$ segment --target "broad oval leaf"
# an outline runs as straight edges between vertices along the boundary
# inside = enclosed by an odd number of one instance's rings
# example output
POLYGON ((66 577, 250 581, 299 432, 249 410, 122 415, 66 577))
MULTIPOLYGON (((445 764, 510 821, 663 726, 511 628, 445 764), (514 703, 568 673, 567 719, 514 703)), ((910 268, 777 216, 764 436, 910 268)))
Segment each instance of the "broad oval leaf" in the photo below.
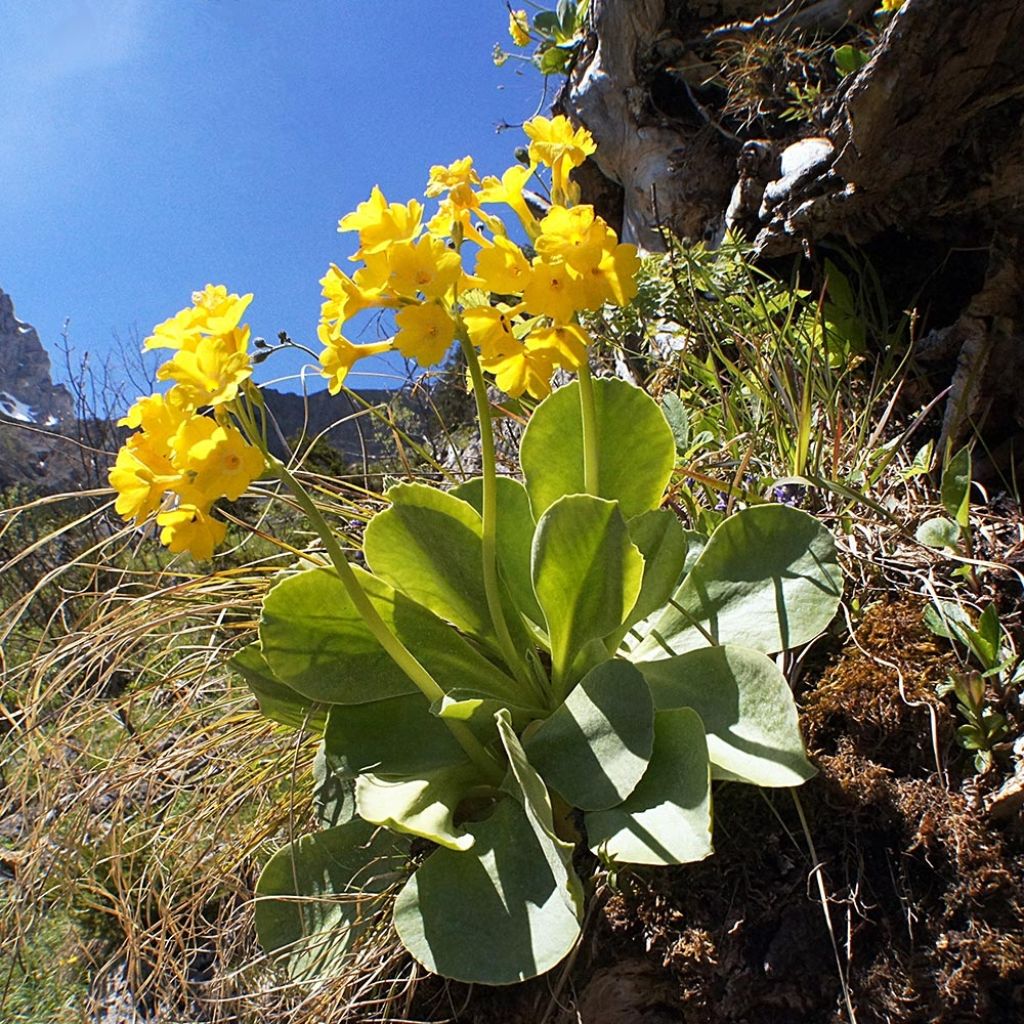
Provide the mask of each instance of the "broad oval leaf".
POLYGON ((625 623, 629 626, 641 621, 664 606, 679 584, 687 559, 689 547, 688 535, 672 509, 655 509, 628 521, 629 536, 644 558, 644 569, 640 593, 625 623))
POLYGON ((527 756, 546 781, 572 806, 588 810, 603 810, 620 803, 634 790, 647 768, 653 747, 654 733, 654 710, 648 686, 640 672, 628 662, 613 659, 592 669, 571 692, 565 702, 530 735, 524 745, 527 756))
POLYGON ((367 772, 400 776, 417 774, 468 761, 467 756, 445 723, 433 715, 425 696, 416 693, 376 702, 334 707, 329 711, 324 737, 325 748, 340 771, 352 776, 367 772))
POLYGON ((394 925, 404 946, 427 970, 459 981, 494 985, 513 984, 543 973, 557 965, 573 949, 581 930, 578 916, 562 896, 564 883, 552 873, 553 843, 532 827, 522 804, 505 796, 486 820, 465 825, 475 841, 471 849, 462 853, 440 847, 418 869, 395 900, 394 925))
POLYGON ((244 680, 256 697, 262 714, 273 721, 294 728, 307 728, 319 731, 323 729, 326 718, 326 709, 314 701, 310 700, 284 684, 274 676, 262 653, 259 643, 252 643, 236 652, 228 663, 244 680))
POLYGON ((479 781, 479 770, 472 763, 439 768, 411 777, 398 777, 363 774, 356 781, 355 791, 358 814, 365 821, 430 840, 448 849, 467 850, 473 845, 473 837, 454 823, 454 817, 459 803, 471 787, 479 781))
POLYGON ((713 765, 736 779, 766 787, 797 786, 816 774, 806 757, 798 723, 797 711, 788 683, 773 661, 761 652, 730 645, 696 650, 675 658, 640 664, 657 708, 690 707, 700 715, 706 732, 709 757, 713 765))
MULTIPOLYGON (((531 554, 535 523, 531 511, 529 497, 523 484, 511 477, 499 476, 496 481, 497 505, 497 526, 496 541, 499 569, 513 603, 518 610, 539 626, 543 626, 544 618, 534 593, 531 572, 531 554)), ((476 477, 459 485, 450 492, 469 504, 482 516, 482 478, 476 477)))
POLYGON ((562 684, 574 656, 587 642, 610 634, 622 624, 637 598, 643 576, 643 559, 630 537, 617 503, 588 495, 576 494, 559 498, 540 518, 534 540, 532 568, 535 592, 546 618, 551 645, 554 680, 562 684))
MULTIPOLYGON (((594 379, 593 384, 595 401, 598 457, 598 479, 597 496, 620 502, 623 516, 630 518, 659 506, 675 463, 675 443, 672 431, 657 403, 641 389, 619 379, 594 379)), ((578 382, 573 382, 549 395, 535 410, 523 435, 520 458, 535 519, 539 518, 562 495, 584 493, 582 423, 578 382)))
POLYGON ((313 761, 313 803, 318 823, 322 829, 332 828, 352 820, 356 813, 355 802, 354 781, 350 773, 346 772, 342 762, 334 755, 327 752, 325 743, 321 740, 313 761))
MULTIPOLYGON (((275 677, 307 698, 330 704, 359 704, 419 691, 378 643, 349 598, 345 587, 332 569, 312 569, 281 579, 266 596, 261 617, 260 633, 263 655, 275 677)), ((414 654, 445 690, 458 686, 498 695, 515 694, 517 684, 432 613, 366 571, 354 567, 355 575, 386 624, 414 654)))
POLYGON ((696 712, 686 707, 656 712, 654 748, 649 767, 638 785, 623 803, 611 809, 587 813, 585 821, 591 850, 619 862, 656 865, 679 864, 703 859, 713 853, 709 762, 703 724, 696 712))
POLYGON ((281 955, 291 979, 308 982, 336 975, 345 969, 345 956, 358 937, 386 905, 379 895, 394 884, 406 865, 408 845, 391 834, 356 818, 347 824, 306 836, 278 851, 267 863, 256 886, 255 923, 260 943, 267 952, 281 955))
POLYGON ((376 575, 418 603, 476 638, 494 644, 494 630, 489 613, 482 571, 482 527, 480 515, 470 504, 438 488, 419 484, 400 484, 387 491, 391 506, 373 517, 366 527, 363 546, 368 565, 376 575))
POLYGON ((762 505, 740 511, 720 523, 662 615, 655 617, 647 638, 628 656, 636 662, 662 659, 714 644, 731 643, 768 653, 782 651, 810 641, 828 625, 837 610, 843 586, 832 536, 812 515, 783 505, 762 505))

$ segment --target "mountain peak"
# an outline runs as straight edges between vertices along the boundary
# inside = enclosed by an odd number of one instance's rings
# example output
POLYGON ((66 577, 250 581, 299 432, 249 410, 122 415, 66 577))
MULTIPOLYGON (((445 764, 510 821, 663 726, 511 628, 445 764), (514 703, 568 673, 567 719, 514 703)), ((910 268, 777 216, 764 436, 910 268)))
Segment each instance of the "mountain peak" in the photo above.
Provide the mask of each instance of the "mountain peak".
POLYGON ((69 424, 75 419, 71 396, 63 385, 53 385, 50 359, 34 327, 16 318, 12 297, 0 289, 0 415, 8 419, 53 428, 69 424))

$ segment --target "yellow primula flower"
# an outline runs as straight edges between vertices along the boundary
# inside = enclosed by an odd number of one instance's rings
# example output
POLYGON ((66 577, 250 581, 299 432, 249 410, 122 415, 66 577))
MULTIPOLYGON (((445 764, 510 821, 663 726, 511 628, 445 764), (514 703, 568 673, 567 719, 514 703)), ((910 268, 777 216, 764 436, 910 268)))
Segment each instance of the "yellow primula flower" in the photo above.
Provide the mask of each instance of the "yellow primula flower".
POLYGON ((393 343, 390 339, 380 342, 358 345, 350 343, 336 329, 332 330, 327 324, 319 324, 318 335, 325 347, 319 357, 322 368, 322 375, 328 379, 328 392, 333 395, 339 393, 346 377, 355 362, 366 357, 385 353, 393 349, 393 343))
POLYGON ((483 306, 466 309, 461 315, 471 341, 480 351, 483 359, 503 359, 517 352, 521 345, 512 332, 512 313, 503 311, 491 306, 483 306))
POLYGON ((119 493, 114 506, 116 511, 122 518, 140 524, 160 507, 166 492, 181 483, 181 476, 171 463, 166 450, 155 444, 143 433, 136 433, 129 437, 118 453, 115 464, 108 473, 109 484, 119 493))
POLYGON ((118 420, 118 425, 134 429, 141 428, 152 446, 157 450, 165 453, 169 450, 171 439, 183 422, 191 414, 167 400, 164 394, 156 393, 146 397, 140 397, 129 409, 125 416, 118 420))
POLYGON ((178 349, 193 346, 202 334, 225 334, 235 330, 253 297, 251 293, 241 296, 228 292, 226 286, 209 284, 201 291, 192 292, 193 306, 180 311, 173 317, 158 325, 144 343, 147 349, 162 348, 178 349))
POLYGON ((529 154, 532 162, 551 167, 566 160, 573 167, 581 165, 587 157, 596 151, 596 146, 589 131, 583 127, 576 129, 564 115, 559 115, 551 119, 541 116, 537 116, 526 122, 522 128, 530 139, 529 154))
POLYGON ((419 293, 429 299, 445 297, 458 282, 462 269, 460 256, 438 239, 426 234, 416 242, 395 243, 388 249, 389 283, 395 294, 414 299, 419 293))
POLYGON ((586 361, 588 349, 592 342, 590 335, 581 327, 575 324, 561 324, 537 328, 531 331, 526 340, 526 348, 532 351, 546 351, 550 353, 554 363, 568 370, 576 370, 586 361))
POLYGON ((198 560, 207 560, 211 558, 215 546, 222 542, 226 534, 226 524, 210 515, 208 510, 189 504, 181 504, 175 508, 157 514, 157 523, 161 528, 160 541, 174 553, 189 552, 198 560))
POLYGON ((586 306, 587 297, 581 288, 579 279, 562 260, 549 262, 537 259, 532 265, 529 279, 523 290, 523 298, 527 309, 531 314, 547 316, 557 321, 566 322, 572 319, 576 311, 586 306))
POLYGON ((455 207, 463 209, 472 209, 479 205, 477 196, 471 186, 480 184, 480 179, 473 167, 472 157, 467 156, 447 166, 435 165, 430 168, 428 183, 425 193, 427 198, 435 198, 447 192, 450 200, 455 207))
POLYGON ((481 365, 494 376, 497 387, 512 397, 518 397, 525 392, 540 400, 550 393, 550 380, 555 368, 554 350, 546 348, 531 349, 521 344, 516 351, 508 356, 485 360, 481 358, 481 365))
POLYGON ((552 195, 557 203, 564 198, 578 199, 578 190, 569 182, 569 172, 580 165, 597 150, 590 132, 584 128, 575 129, 565 116, 559 115, 552 119, 541 116, 535 117, 524 124, 524 130, 530 139, 529 154, 532 163, 545 165, 552 169, 552 195))
POLYGON ((605 252, 616 244, 616 235, 601 218, 596 216, 592 205, 582 205, 569 208, 559 205, 551 208, 540 223, 540 233, 535 243, 536 252, 547 261, 560 258, 573 269, 581 273, 590 270, 599 265, 605 252))
POLYGON ((389 204, 378 186, 373 187, 370 199, 358 205, 356 211, 348 214, 339 221, 339 231, 358 231, 361 251, 353 259, 381 252, 394 242, 413 240, 420 232, 423 207, 416 199, 405 205, 395 203, 389 204))
POLYGON ((530 264, 520 247, 506 237, 496 236, 491 244, 481 249, 478 253, 475 270, 475 278, 479 281, 479 285, 491 292, 504 295, 521 294, 530 278, 530 264))
POLYGON ((580 274, 575 291, 581 297, 581 309, 597 309, 607 303, 625 307, 635 296, 637 291, 636 277, 641 263, 633 244, 619 243, 610 250, 605 250, 598 265, 580 274))
POLYGON ((503 203, 511 207, 517 215, 530 238, 536 237, 539 229, 537 222, 526 201, 524 194, 525 185, 533 173, 533 168, 520 165, 514 165, 505 171, 500 180, 492 176, 486 177, 481 184, 481 189, 478 195, 479 201, 484 204, 503 203))
POLYGON ((435 301, 421 304, 406 306, 396 314, 396 323, 399 329, 394 339, 395 347, 407 358, 415 359, 421 366, 426 367, 440 363, 454 339, 456 327, 454 320, 445 308, 435 301))
POLYGON ((194 416, 182 424, 171 443, 174 451, 172 462, 188 478, 187 488, 178 490, 193 503, 206 506, 222 496, 234 502, 242 495, 252 481, 261 475, 265 467, 264 457, 259 449, 249 444, 241 433, 233 426, 222 424, 208 416, 194 416))
POLYGON ((371 257, 370 263, 356 271, 353 277, 349 277, 337 265, 331 264, 326 274, 320 281, 324 301, 321 307, 321 316, 324 321, 342 324, 360 312, 370 308, 385 308, 398 306, 399 300, 386 288, 388 269, 386 255, 382 253, 371 257))
POLYGON ((509 33, 515 45, 520 47, 524 47, 528 45, 531 39, 527 14, 524 9, 514 10, 509 10, 509 33))
POLYGON ((237 397, 240 385, 252 375, 252 366, 247 349, 250 330, 246 328, 236 328, 227 334, 201 337, 193 347, 179 349, 172 358, 157 370, 157 379, 174 381, 174 386, 169 394, 169 400, 183 409, 192 410, 204 406, 220 405, 232 401, 237 397))

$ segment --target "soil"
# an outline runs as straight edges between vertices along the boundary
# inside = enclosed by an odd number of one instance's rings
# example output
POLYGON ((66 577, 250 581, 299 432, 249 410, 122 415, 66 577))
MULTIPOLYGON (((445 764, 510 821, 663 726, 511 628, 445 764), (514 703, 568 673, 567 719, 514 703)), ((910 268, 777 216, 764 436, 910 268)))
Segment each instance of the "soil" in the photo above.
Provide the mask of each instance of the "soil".
POLYGON ((957 720, 949 699, 940 699, 934 690, 956 663, 948 643, 936 640, 922 624, 923 600, 910 597, 878 604, 866 612, 851 641, 799 697, 808 747, 820 775, 793 793, 720 783, 715 791, 715 856, 697 865, 624 874, 603 893, 571 969, 504 991, 429 982, 420 988, 417 1010, 427 1020, 568 1024, 825 1024, 854 1020, 859 1024, 1016 1023, 1024 1018, 1024 835, 1019 819, 992 821, 983 798, 1005 779, 1005 770, 978 777, 967 754, 954 743, 957 720))

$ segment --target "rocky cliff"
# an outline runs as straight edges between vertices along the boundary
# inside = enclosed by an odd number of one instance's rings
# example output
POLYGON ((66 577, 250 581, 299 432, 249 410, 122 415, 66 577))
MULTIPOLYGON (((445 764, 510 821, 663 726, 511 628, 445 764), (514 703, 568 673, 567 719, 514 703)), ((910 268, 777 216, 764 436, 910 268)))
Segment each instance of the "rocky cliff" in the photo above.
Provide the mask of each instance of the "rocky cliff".
POLYGON ((54 428, 69 425, 73 419, 72 399, 66 387, 52 383, 50 358, 43 346, 34 327, 16 318, 12 298, 0 289, 0 418, 54 428))

